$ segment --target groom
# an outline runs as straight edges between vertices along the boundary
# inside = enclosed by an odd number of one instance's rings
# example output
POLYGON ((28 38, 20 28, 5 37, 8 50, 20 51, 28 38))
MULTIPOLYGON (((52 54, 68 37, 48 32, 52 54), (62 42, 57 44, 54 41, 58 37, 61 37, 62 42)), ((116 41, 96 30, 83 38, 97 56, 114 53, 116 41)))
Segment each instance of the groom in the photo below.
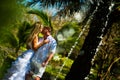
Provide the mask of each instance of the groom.
POLYGON ((34 54, 34 55, 31 61, 31 68, 30 72, 26 75, 26 79, 24 80, 30 80, 30 76, 31 77, 35 80, 40 80, 40 79, 45 71, 47 65, 52 58, 55 53, 57 44, 55 39, 51 36, 51 31, 50 27, 44 27, 42 31, 43 37, 44 35, 44 40, 48 41, 48 43, 47 43, 42 46, 38 48, 39 47, 34 45, 35 43, 36 45, 35 40, 33 44, 34 46, 33 47, 36 51, 34 54))

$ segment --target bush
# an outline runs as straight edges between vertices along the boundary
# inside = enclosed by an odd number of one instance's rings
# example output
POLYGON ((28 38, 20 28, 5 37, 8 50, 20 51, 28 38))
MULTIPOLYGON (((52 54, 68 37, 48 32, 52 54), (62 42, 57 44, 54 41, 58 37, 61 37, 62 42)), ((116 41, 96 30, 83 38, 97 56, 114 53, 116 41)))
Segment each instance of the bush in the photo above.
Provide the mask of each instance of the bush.
POLYGON ((61 57, 61 55, 58 55, 59 54, 55 55, 53 59, 51 60, 46 69, 46 71, 43 76, 44 80, 52 80, 56 78, 57 76, 57 80, 64 80, 64 79, 70 68, 73 62, 72 60, 66 57, 61 57), (57 56, 58 56, 59 59, 58 60, 54 58, 57 56), (63 67, 63 68, 62 69, 62 67, 63 67))

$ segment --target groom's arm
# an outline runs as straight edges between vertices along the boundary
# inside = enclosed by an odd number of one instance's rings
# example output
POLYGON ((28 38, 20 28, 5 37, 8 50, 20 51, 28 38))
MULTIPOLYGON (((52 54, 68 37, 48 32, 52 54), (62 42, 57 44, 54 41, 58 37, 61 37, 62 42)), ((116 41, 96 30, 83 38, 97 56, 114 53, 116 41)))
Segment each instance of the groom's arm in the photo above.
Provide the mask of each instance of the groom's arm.
POLYGON ((46 66, 52 58, 54 56, 56 49, 57 45, 56 41, 53 41, 53 42, 49 49, 50 49, 50 51, 49 55, 46 60, 42 63, 42 66, 46 66))
POLYGON ((40 47, 49 42, 49 41, 50 40, 46 39, 39 43, 38 40, 38 36, 36 36, 33 41, 32 44, 33 42, 33 49, 36 50, 40 47))
POLYGON ((54 53, 50 53, 50 54, 47 58, 42 64, 43 67, 47 65, 54 55, 54 53))

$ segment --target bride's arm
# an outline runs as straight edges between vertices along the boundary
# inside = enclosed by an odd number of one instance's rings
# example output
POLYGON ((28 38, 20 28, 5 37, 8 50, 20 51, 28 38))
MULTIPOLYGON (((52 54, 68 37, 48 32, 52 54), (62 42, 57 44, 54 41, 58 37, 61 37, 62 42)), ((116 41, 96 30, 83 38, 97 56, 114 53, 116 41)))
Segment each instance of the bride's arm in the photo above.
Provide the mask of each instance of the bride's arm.
POLYGON ((33 40, 32 45, 33 43, 33 49, 36 50, 43 45, 49 42, 49 41, 50 40, 46 39, 39 43, 38 41, 38 37, 37 34, 33 40))

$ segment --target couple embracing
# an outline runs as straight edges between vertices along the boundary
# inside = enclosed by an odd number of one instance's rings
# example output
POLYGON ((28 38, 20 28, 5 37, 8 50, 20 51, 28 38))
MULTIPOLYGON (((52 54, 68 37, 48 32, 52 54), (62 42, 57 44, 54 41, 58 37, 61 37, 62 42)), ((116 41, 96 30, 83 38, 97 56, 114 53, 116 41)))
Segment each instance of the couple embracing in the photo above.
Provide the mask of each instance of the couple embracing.
MULTIPOLYGON (((39 38, 38 35, 38 34, 39 33, 35 32, 29 37, 27 46, 28 50, 23 53, 22 54, 13 64, 14 66, 18 65, 18 67, 16 67, 16 71, 14 71, 15 68, 12 70, 12 67, 11 69, 13 72, 12 73, 7 80, 40 80, 40 79, 45 71, 46 67, 46 66, 52 58, 55 53, 57 44, 55 39, 51 36, 51 31, 50 27, 44 26, 46 27, 42 27, 41 24, 42 23, 36 22, 35 25, 35 27, 38 27, 38 31, 43 34, 43 38, 39 38), (26 57, 26 62, 22 69, 24 69, 23 72, 20 72, 19 68, 20 69, 19 65, 22 65, 21 64, 21 63, 19 64, 20 61, 20 59, 25 59, 26 57), (21 76, 22 75, 24 76, 21 76)), ((24 60, 22 63, 24 64, 24 60)), ((6 80, 5 78, 4 80, 6 80)))

